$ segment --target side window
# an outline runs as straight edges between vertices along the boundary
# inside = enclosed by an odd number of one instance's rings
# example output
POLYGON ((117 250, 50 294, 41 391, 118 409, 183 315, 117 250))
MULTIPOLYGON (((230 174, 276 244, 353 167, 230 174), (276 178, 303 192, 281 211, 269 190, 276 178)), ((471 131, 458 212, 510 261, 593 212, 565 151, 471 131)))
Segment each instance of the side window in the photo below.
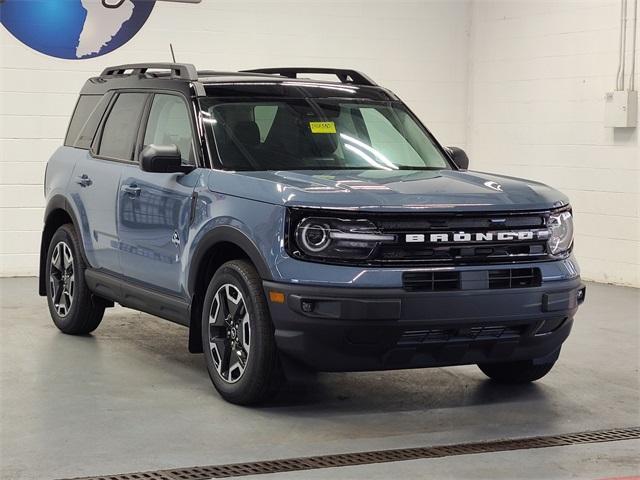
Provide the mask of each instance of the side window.
POLYGON ((150 111, 144 138, 144 146, 152 144, 161 145, 170 145, 174 144, 178 146, 180 150, 183 163, 193 165, 195 162, 193 136, 187 106, 182 98, 175 95, 161 94, 156 94, 150 111))
POLYGON ((101 141, 98 152, 99 155, 112 158, 124 160, 132 160, 134 147, 141 115, 147 98, 147 94, 141 93, 121 93, 118 97, 109 114, 104 126, 101 141))
POLYGON ((99 95, 81 95, 78 100, 68 128, 64 143, 65 146, 74 146, 80 132, 103 96, 99 95))

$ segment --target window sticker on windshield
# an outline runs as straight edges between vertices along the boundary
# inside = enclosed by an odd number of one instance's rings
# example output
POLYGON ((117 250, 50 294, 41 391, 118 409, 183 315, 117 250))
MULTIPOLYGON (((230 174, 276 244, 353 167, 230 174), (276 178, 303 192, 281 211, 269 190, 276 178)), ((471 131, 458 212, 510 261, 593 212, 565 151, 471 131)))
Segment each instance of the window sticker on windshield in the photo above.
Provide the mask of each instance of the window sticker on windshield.
POLYGON ((313 134, 335 134, 336 130, 335 123, 333 122, 309 122, 310 129, 313 134))

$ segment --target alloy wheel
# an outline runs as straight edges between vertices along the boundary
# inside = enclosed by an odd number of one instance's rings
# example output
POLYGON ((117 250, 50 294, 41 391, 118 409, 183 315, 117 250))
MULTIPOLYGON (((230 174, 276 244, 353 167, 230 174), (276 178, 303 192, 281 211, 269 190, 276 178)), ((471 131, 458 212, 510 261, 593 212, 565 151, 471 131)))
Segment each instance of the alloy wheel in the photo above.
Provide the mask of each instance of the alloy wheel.
POLYGON ((246 368, 250 352, 251 336, 251 331, 248 312, 244 297, 238 288, 231 284, 224 284, 216 291, 209 314, 209 347, 217 373, 226 383, 236 383, 242 376, 246 368))
POLYGON ((74 259, 70 247, 64 242, 59 242, 55 247, 51 258, 50 283, 52 301, 57 314, 61 317, 66 317, 70 310, 73 303, 74 295, 75 280, 74 259))

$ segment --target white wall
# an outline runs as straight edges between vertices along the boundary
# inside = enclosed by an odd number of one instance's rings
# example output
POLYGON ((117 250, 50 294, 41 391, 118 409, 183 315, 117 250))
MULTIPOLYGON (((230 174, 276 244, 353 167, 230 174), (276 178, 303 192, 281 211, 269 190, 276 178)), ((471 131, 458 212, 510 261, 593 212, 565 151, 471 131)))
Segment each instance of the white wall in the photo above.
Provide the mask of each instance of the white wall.
POLYGON ((0 26, 0 276, 37 274, 37 261, 44 203, 42 186, 45 163, 51 153, 61 142, 79 90, 88 76, 97 74, 107 65, 140 61, 169 61, 169 42, 173 42, 179 61, 193 62, 200 68, 221 70, 273 66, 328 66, 360 69, 407 100, 419 115, 446 144, 464 144, 466 115, 467 28, 470 12, 469 3, 460 1, 332 1, 316 2, 288 1, 205 0, 199 5, 157 3, 146 25, 129 43, 112 53, 96 59, 72 61, 54 59, 38 53, 20 43, 0 26))
MULTIPOLYGON (((619 0, 539 1, 478 1, 473 4, 472 22, 468 144, 474 169, 497 172, 539 180, 557 187, 570 197, 576 217, 576 251, 585 279, 639 286, 640 220, 640 156, 638 146, 638 129, 610 129, 603 126, 604 93, 614 89, 618 60, 619 0)), ((636 77, 636 90, 640 83, 636 77)))

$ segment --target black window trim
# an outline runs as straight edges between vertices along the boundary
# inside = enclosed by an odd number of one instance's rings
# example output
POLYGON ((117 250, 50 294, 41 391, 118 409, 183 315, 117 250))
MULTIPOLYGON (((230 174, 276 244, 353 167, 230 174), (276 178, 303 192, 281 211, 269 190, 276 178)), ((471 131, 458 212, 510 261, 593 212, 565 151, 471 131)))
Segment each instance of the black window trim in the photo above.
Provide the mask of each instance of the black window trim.
POLYGON ((153 93, 148 90, 136 89, 123 89, 115 91, 107 107, 99 125, 98 130, 95 136, 89 151, 92 158, 102 160, 131 165, 137 164, 137 157, 136 153, 137 147, 137 140, 139 136, 141 127, 141 121, 149 104, 149 99, 153 93), (140 93, 146 95, 145 102, 140 115, 137 121, 137 129, 132 154, 132 159, 122 159, 99 154, 98 151, 102 141, 105 125, 117 100, 122 93, 140 93))

